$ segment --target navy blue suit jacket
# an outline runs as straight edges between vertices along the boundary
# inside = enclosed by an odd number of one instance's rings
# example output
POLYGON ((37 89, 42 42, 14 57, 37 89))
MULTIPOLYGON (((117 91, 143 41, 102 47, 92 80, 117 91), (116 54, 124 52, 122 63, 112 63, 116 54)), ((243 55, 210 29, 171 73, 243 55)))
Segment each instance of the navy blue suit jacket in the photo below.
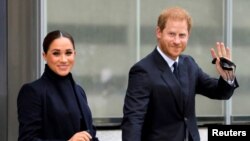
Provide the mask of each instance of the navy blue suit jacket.
POLYGON ((196 141, 200 141, 195 112, 195 94, 201 94, 213 99, 229 99, 238 85, 236 79, 234 86, 230 85, 221 78, 218 79, 212 78, 202 71, 192 57, 185 55, 180 55, 178 65, 180 82, 176 79, 167 63, 155 48, 153 52, 137 63, 132 67, 129 73, 129 81, 124 104, 124 115, 122 123, 122 141, 183 141, 185 136, 186 126, 189 132, 190 140, 196 141))
POLYGON ((64 80, 58 77, 46 66, 45 72, 40 79, 28 84, 23 85, 19 93, 17 103, 18 109, 19 131, 19 136, 18 140, 21 141, 65 141, 69 139, 77 132, 84 130, 88 130, 92 137, 93 137, 93 141, 99 140, 95 137, 96 131, 92 123, 92 119, 91 112, 87 103, 87 99, 84 90, 78 85, 73 81, 71 74, 69 76, 71 84, 65 83, 64 80), (67 89, 68 86, 73 87, 73 89, 67 89), (75 92, 70 91, 74 90, 75 92))

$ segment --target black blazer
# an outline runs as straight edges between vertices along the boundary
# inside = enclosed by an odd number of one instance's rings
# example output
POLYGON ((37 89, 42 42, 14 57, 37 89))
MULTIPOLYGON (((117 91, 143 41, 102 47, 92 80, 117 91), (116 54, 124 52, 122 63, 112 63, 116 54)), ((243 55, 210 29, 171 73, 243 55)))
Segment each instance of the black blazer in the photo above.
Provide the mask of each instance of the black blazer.
POLYGON ((238 85, 236 80, 233 86, 230 85, 221 78, 218 79, 212 78, 202 71, 192 57, 185 55, 180 55, 178 65, 180 83, 175 77, 167 63, 155 48, 153 52, 137 63, 132 67, 129 73, 129 81, 124 104, 124 115, 122 123, 122 141, 183 141, 185 136, 186 126, 189 132, 190 140, 196 141, 200 141, 195 112, 195 94, 201 94, 213 99, 229 99, 238 85))
POLYGON ((77 132, 85 130, 88 130, 92 137, 93 137, 93 141, 99 141, 96 137, 96 131, 92 123, 92 119, 91 112, 88 105, 86 95, 83 89, 78 85, 74 81, 71 74, 66 77, 61 77, 57 75, 49 69, 47 65, 46 65, 44 74, 41 77, 41 78, 31 83, 23 85, 19 93, 17 101, 18 110, 19 130, 19 134, 18 141, 58 141, 60 140, 65 141, 69 139, 77 132))

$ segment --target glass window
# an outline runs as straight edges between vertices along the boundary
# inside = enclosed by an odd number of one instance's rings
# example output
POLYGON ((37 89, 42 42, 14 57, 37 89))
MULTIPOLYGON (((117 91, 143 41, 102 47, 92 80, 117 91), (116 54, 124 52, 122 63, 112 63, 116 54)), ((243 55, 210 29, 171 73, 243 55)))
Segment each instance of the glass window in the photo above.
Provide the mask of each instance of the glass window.
MULTIPOLYGON (((204 71, 213 76, 218 77, 215 67, 211 63, 212 58, 210 54, 210 48, 215 46, 216 41, 223 41, 223 1, 192 0, 186 1, 158 0, 124 0, 110 0, 106 1, 94 0, 55 0, 51 1, 47 1, 47 31, 58 29, 64 30, 72 34, 75 39, 77 55, 76 62, 73 72, 76 80, 86 91, 90 107, 93 113, 94 118, 122 118, 122 109, 127 86, 128 74, 130 67, 137 61, 152 51, 156 45, 155 28, 157 20, 159 14, 164 8, 172 6, 181 6, 188 10, 193 18, 193 27, 189 41, 188 47, 184 53, 192 55, 204 71)), ((205 97, 198 95, 196 99, 196 111, 198 116, 223 116, 223 101, 211 100, 205 97)), ((248 40, 240 43, 238 39, 235 44, 239 47, 234 55, 238 53, 247 54, 247 45, 248 40)), ((234 27, 247 34, 247 30, 243 29, 240 16, 235 16, 239 18, 236 22, 238 25, 234 27)), ((246 81, 245 86, 249 80, 243 74, 247 74, 247 69, 243 70, 236 70, 243 73, 239 78, 246 81)), ((248 5, 244 3, 241 5, 235 2, 238 7, 248 5)), ((246 23, 243 27, 248 27, 246 23)), ((235 58, 236 62, 240 62, 235 58)), ((241 38, 241 41, 246 38, 241 38)))
POLYGON ((237 65, 237 71, 236 69, 238 82, 240 83, 240 87, 241 88, 237 89, 237 92, 234 97, 232 103, 233 116, 237 117, 241 116, 244 117, 248 117, 246 120, 250 121, 250 111, 249 109, 250 105, 249 101, 250 97, 249 92, 250 77, 249 75, 250 69, 248 65, 250 61, 249 53, 250 51, 249 44, 250 46, 249 34, 250 36, 250 22, 249 18, 246 18, 245 14, 249 12, 249 7, 250 1, 246 0, 242 0, 240 1, 233 1, 233 46, 234 46, 232 55, 233 59, 237 65))
POLYGON ((136 7, 135 1, 113 0, 106 1, 94 0, 54 0, 52 1, 47 1, 48 15, 47 14, 48 28, 47 26, 48 31, 59 29, 64 30, 73 35, 76 43, 76 63, 73 72, 75 78, 85 90, 88 98, 89 104, 93 113, 93 117, 97 118, 114 117, 122 117, 122 108, 127 82, 128 72, 130 67, 136 60, 136 31, 135 29, 136 19, 135 15, 136 7))

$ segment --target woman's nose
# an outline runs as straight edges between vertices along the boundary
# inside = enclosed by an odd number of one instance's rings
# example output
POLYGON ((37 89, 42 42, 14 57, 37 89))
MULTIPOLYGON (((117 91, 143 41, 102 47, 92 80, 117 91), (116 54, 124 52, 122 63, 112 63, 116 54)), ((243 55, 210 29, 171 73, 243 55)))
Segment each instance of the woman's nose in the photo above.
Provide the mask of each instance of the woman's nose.
POLYGON ((67 59, 66 55, 62 55, 60 58, 60 61, 65 62, 67 61, 67 59))

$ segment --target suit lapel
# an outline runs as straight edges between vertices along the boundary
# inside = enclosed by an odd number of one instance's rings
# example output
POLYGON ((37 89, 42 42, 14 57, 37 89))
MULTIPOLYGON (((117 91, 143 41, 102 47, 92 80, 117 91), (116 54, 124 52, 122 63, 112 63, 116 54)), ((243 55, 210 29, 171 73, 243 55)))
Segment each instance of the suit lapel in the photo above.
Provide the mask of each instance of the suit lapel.
MULTIPOLYGON (((80 106, 81 113, 83 120, 82 118, 81 124, 85 124, 86 128, 88 128, 85 130, 89 130, 90 128, 88 124, 88 120, 87 122, 88 117, 87 117, 88 115, 87 114, 89 110, 89 108, 88 110, 86 104, 87 102, 85 98, 84 100, 84 96, 81 92, 76 86, 75 84, 75 91, 78 102, 80 106)), ((84 125, 80 125, 83 126, 84 126, 84 125)))
POLYGON ((183 113, 184 101, 184 97, 182 93, 182 85, 181 87, 180 83, 175 77, 167 63, 165 61, 156 49, 155 49, 153 53, 155 57, 154 58, 157 65, 159 69, 162 73, 161 75, 164 82, 169 86, 170 90, 170 91, 176 102, 181 113, 183 113))
POLYGON ((167 70, 162 73, 162 77, 164 82, 169 86, 170 90, 170 91, 176 102, 181 113, 183 113, 183 102, 184 104, 183 99, 184 101, 182 94, 180 85, 177 79, 175 78, 170 69, 168 70, 170 71, 167 70))
POLYGON ((189 84, 190 86, 189 82, 190 82, 188 79, 188 67, 185 63, 183 56, 180 56, 179 59, 178 67, 179 71, 180 82, 182 93, 184 96, 184 108, 187 107, 189 95, 189 84))

